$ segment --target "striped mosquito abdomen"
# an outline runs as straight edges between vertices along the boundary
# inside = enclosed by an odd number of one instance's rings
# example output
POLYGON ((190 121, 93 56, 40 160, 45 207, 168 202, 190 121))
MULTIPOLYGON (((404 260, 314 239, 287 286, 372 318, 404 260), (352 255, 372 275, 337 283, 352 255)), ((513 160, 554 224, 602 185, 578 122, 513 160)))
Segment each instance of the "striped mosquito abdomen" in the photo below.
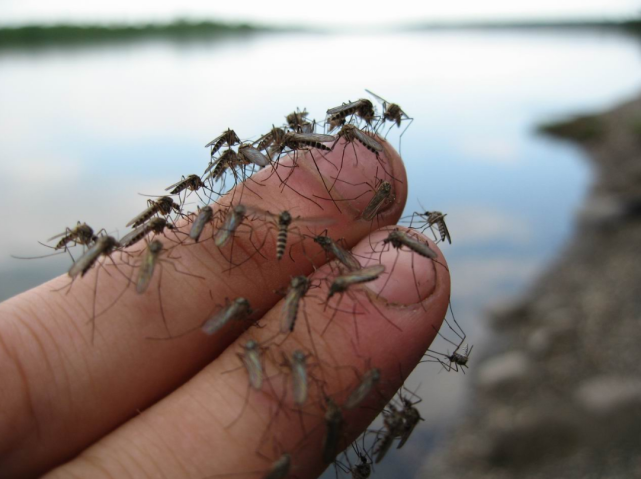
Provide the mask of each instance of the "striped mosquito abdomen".
POLYGON ((291 214, 287 211, 283 211, 279 216, 278 224, 278 228, 276 250, 276 256, 279 261, 283 256, 286 250, 288 234, 288 228, 292 221, 291 214))
POLYGON ((49 241, 61 236, 61 238, 54 248, 56 250, 65 248, 69 242, 73 242, 87 246, 89 246, 92 242, 96 240, 93 229, 85 223, 78 222, 76 227, 72 230, 67 228, 65 233, 53 237, 48 240, 49 241))
POLYGON ((266 150, 275 143, 276 144, 281 143, 285 135, 285 131, 280 128, 274 127, 270 132, 262 136, 258 141, 257 150, 266 150))
POLYGON ((218 137, 208 143, 205 147, 211 147, 210 155, 212 156, 226 143, 230 147, 241 142, 235 131, 231 129, 227 129, 218 137))
POLYGON ((156 234, 162 234, 165 228, 174 229, 174 226, 170 224, 163 218, 156 217, 151 219, 146 223, 133 230, 120 241, 120 246, 127 247, 132 245, 140 241, 148 234, 152 232, 156 234))
POLYGON ((301 301, 311 286, 310 280, 304 276, 297 276, 292 279, 283 303, 283 307, 281 327, 281 332, 284 333, 292 332, 294 329, 301 301))

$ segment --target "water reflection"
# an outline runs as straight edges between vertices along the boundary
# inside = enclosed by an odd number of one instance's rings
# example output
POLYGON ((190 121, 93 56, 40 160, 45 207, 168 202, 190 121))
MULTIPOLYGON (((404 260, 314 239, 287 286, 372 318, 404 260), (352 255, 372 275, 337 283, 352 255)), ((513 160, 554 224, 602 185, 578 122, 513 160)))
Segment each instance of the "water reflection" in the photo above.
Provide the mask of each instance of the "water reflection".
MULTIPOLYGON (((69 50, 59 49, 0 53, 0 186, 2 193, 0 251, 0 299, 10 297, 66 270, 69 260, 63 257, 19 262, 8 254, 43 255, 43 248, 36 244, 80 220, 115 232, 146 202, 137 192, 155 194, 184 174, 201 171, 209 158, 203 144, 230 126, 244 138, 257 136, 295 107, 306 107, 313 117, 322 118, 327 108, 364 95, 364 87, 400 104, 415 121, 403 140, 403 152, 411 180, 408 212, 424 207, 447 212, 454 245, 445 249, 453 274, 453 298, 456 315, 475 345, 474 354, 481 357, 487 332, 482 322, 483 311, 495 300, 518 293, 546 265, 572 230, 572 216, 587 188, 588 170, 576 149, 543 140, 533 134, 534 124, 570 112, 602 108, 637 91, 641 74, 635 39, 587 33, 485 32, 458 31, 368 36, 299 34, 260 35, 202 43, 145 42, 69 50)), ((437 366, 420 369, 413 377, 413 388, 422 382, 423 443, 411 442, 378 469, 379 476, 411 477, 423 461, 425 446, 437 440, 439 432, 461 413, 467 381, 461 374, 437 373, 437 366)))

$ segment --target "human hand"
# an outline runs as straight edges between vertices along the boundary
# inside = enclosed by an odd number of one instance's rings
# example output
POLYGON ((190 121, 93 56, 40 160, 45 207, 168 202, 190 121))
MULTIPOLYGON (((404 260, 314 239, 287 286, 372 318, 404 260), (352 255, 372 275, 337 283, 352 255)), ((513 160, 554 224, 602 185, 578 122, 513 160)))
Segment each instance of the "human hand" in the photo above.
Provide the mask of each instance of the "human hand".
MULTIPOLYGON (((186 241, 171 251, 180 270, 206 279, 186 275, 163 265, 161 288, 156 277, 144 296, 131 287, 119 298, 127 282, 113 267, 94 267, 86 276, 75 281, 69 293, 51 291, 68 285, 69 277, 62 276, 0 304, 0 477, 32 477, 49 471, 48 477, 176 477, 197 479, 247 473, 247 477, 260 477, 279 456, 274 450, 292 453, 292 477, 317 477, 327 465, 320 458, 324 433, 323 392, 341 404, 357 384, 354 369, 361 375, 374 365, 381 370, 381 382, 359 407, 343 412, 345 424, 341 449, 360 434, 388 402, 427 350, 444 318, 449 299, 449 276, 443 256, 430 241, 439 258, 432 261, 406 250, 389 248, 372 255, 372 245, 380 245, 388 232, 402 214, 407 195, 407 181, 401 159, 382 139, 385 149, 380 160, 360 145, 344 148, 341 142, 327 157, 334 165, 308 153, 299 157, 285 188, 269 168, 255 174, 242 192, 242 203, 272 211, 293 210, 298 217, 324 216, 334 220, 327 234, 335 239, 343 238, 361 264, 380 262, 386 266, 386 273, 354 294, 341 296, 338 310, 326 306, 327 284, 323 280, 304 302, 295 329, 279 346, 287 357, 296 349, 317 353, 315 373, 323 388, 311 388, 304 416, 289 412, 280 392, 289 384, 279 373, 279 364, 266 365, 270 386, 260 391, 248 391, 248 378, 237 356, 250 337, 262 344, 279 333, 283 297, 274 291, 286 288, 293 276, 310 274, 314 280, 333 274, 327 259, 310 239, 299 245, 280 261, 275 258, 275 234, 268 234, 260 255, 252 254, 252 246, 240 234, 233 246, 252 258, 229 271, 229 248, 216 249, 206 230, 197 246, 186 241), (200 324, 229 299, 247 297, 262 328, 246 329, 247 323, 231 323, 210 337, 198 330, 179 338, 160 341, 145 339, 164 335, 158 292, 170 330, 177 335, 200 324), (394 187, 395 201, 381 210, 373 222, 357 219, 372 197, 362 185, 386 174, 394 187), (339 165, 343 167, 331 195, 347 200, 331 202, 318 199, 329 195, 318 174, 317 167, 325 178, 335 176, 339 165), (89 323, 95 302, 96 311, 107 311, 95 318, 95 341, 89 323), (323 204, 323 211, 301 195, 323 204)), ((237 204, 241 184, 235 188, 237 204)))

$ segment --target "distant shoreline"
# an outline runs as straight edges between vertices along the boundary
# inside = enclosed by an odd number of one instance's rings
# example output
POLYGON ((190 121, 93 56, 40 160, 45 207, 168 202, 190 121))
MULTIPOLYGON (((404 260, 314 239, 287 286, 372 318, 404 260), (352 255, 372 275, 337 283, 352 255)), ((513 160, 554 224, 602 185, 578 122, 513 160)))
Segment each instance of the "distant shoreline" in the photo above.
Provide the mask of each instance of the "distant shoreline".
MULTIPOLYGON (((155 39, 167 39, 176 41, 206 39, 220 36, 241 35, 264 32, 290 32, 294 31, 321 32, 325 30, 314 28, 272 27, 245 23, 231 23, 219 21, 205 21, 178 20, 168 23, 112 24, 67 24, 10 26, 0 27, 0 49, 19 47, 25 48, 58 45, 75 45, 104 42, 155 39)), ((631 33, 641 36, 641 19, 627 21, 589 21, 539 22, 535 21, 491 22, 475 22, 419 24, 385 28, 381 27, 383 31, 395 32, 406 31, 485 30, 567 30, 598 29, 631 33)))
POLYGON ((88 24, 28 25, 16 27, 0 27, 0 48, 23 47, 36 47, 52 45, 68 45, 118 41, 131 41, 145 39, 168 39, 177 41, 217 37, 218 36, 243 35, 260 32, 279 31, 279 29, 243 23, 231 23, 211 21, 198 22, 181 20, 169 23, 145 24, 118 24, 106 25, 88 24))

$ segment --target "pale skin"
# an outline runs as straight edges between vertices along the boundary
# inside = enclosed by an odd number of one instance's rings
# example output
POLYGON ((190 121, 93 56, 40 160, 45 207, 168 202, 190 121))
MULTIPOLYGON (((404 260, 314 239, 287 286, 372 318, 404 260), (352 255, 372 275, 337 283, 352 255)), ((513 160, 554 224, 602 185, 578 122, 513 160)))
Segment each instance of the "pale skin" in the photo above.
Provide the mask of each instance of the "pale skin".
MULTIPOLYGON (((248 381, 237 355, 250 338, 263 342, 279 331, 282 311, 281 295, 274 292, 287 287, 292 276, 312 274, 311 279, 323 278, 331 269, 317 247, 296 248, 279 262, 274 255, 274 234, 268 234, 263 257, 258 254, 229 273, 228 249, 218 250, 210 240, 212 231, 205 229, 198 246, 177 246, 172 252, 180 269, 202 277, 185 276, 166 263, 162 269, 162 296, 169 328, 176 335, 197 326, 228 299, 247 297, 262 327, 244 331, 248 324, 231 324, 210 337, 197 330, 178 339, 158 341, 147 339, 166 335, 159 311, 157 277, 143 296, 130 287, 114 305, 96 319, 94 342, 90 323, 97 267, 74 283, 69 293, 52 291, 70 282, 64 275, 0 304, 0 477, 102 478, 157 477, 177 478, 234 477, 261 477, 282 452, 292 452, 292 477, 315 478, 325 469, 320 452, 323 436, 323 413, 306 415, 304 432, 296 414, 282 415, 270 423, 276 403, 265 394, 251 392, 246 409, 233 427, 227 427, 239 414, 246 397, 248 381), (270 441, 262 441, 267 424, 270 441)), ((380 161, 359 145, 357 167, 351 146, 345 149, 341 177, 351 184, 337 182, 333 193, 339 207, 324 199, 329 196, 310 157, 302 154, 284 190, 279 186, 281 180, 267 169, 257 174, 258 183, 243 192, 243 203, 275 212, 290 210, 295 217, 323 216, 334 220, 327 228, 332 238, 345 238, 345 243, 360 259, 369 255, 372 263, 380 260, 394 275, 380 278, 352 297, 344 296, 338 313, 313 299, 305 301, 306 322, 302 315, 282 346, 286 355, 297 348, 312 349, 306 324, 314 331, 314 346, 320 357, 331 358, 343 368, 323 368, 325 388, 340 405, 354 385, 354 371, 365 372, 369 364, 382 370, 379 388, 363 405, 345 413, 344 448, 364 430, 400 386, 432 342, 447 310, 451 285, 444 257, 431 241, 429 246, 437 252, 439 265, 406 251, 391 250, 371 256, 371 244, 379 244, 400 218, 407 196, 407 180, 401 159, 387 143, 380 161), (382 166, 393 179, 395 200, 380 211, 374 222, 357 219, 366 206, 372 193, 353 199, 368 188, 352 186, 384 176, 382 166), (365 303, 367 314, 356 316, 350 313, 355 301, 365 303), (316 200, 324 209, 298 195, 294 190, 316 200), (320 335, 332 315, 334 319, 324 335, 320 335)), ((105 310, 123 288, 123 276, 103 266, 96 298, 96 311, 105 310)), ((315 155, 318 167, 325 176, 336 176, 344 152, 341 143, 327 157, 335 166, 315 155)), ((318 389, 311 388, 310 404, 322 404, 318 389)), ((312 291, 315 298, 326 299, 327 284, 312 291)), ((251 253, 251 245, 238 239, 233 248, 251 253)), ((292 169, 283 169, 279 176, 287 176, 292 169)))

